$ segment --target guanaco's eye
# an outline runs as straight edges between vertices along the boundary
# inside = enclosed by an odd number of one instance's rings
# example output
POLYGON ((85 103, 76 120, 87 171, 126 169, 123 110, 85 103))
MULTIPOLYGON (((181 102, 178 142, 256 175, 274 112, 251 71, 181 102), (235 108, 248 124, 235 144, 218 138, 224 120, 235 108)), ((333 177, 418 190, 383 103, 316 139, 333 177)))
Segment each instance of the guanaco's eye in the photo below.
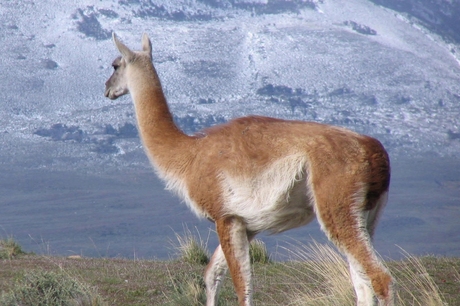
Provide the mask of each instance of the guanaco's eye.
POLYGON ((119 65, 112 65, 115 71, 119 68, 119 65))

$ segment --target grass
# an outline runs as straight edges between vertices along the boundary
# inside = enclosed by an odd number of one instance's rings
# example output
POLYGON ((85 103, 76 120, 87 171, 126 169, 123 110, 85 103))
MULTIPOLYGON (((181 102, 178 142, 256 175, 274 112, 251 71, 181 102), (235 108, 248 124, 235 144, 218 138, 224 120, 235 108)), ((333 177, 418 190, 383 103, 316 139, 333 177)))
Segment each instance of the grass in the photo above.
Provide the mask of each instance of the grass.
POLYGON ((38 269, 26 272, 8 293, 3 293, 0 298, 0 305, 11 306, 19 305, 26 306, 59 306, 63 305, 82 306, 103 306, 107 305, 97 293, 94 289, 61 271, 46 271, 38 269))
POLYGON ((176 233, 177 244, 172 243, 175 249, 178 250, 180 258, 184 261, 188 263, 193 264, 206 265, 209 261, 209 254, 207 250, 207 241, 204 241, 199 234, 198 230, 196 237, 188 228, 184 228, 184 234, 182 235, 176 233))
MULTIPOLYGON (((184 235, 176 234, 177 243, 172 243, 173 247, 178 251, 178 256, 184 261, 190 264, 196 264, 205 265, 209 263, 210 257, 207 248, 207 241, 203 240, 198 231, 196 236, 188 228, 184 228, 184 235)), ((256 239, 251 242, 249 253, 250 253, 251 263, 260 263, 264 264, 270 262, 270 257, 264 242, 260 240, 256 239)))
POLYGON ((260 240, 256 239, 251 242, 249 252, 251 260, 251 263, 256 263, 267 264, 271 262, 270 257, 264 242, 260 240))
POLYGON ((356 305, 347 262, 344 259, 335 249, 328 245, 324 245, 314 242, 312 245, 295 247, 288 251, 293 258, 286 266, 286 275, 293 283, 306 284, 295 289, 291 299, 291 305, 334 306, 356 305))
MULTIPOLYGON (((193 273, 184 273, 180 272, 175 275, 170 274, 170 280, 173 285, 173 293, 169 296, 167 304, 173 306, 197 306, 206 304, 206 290, 202 275, 202 270, 199 274, 193 273)), ((187 264, 204 265, 209 262, 209 256, 206 249, 207 243, 203 240, 199 234, 196 236, 192 234, 190 230, 184 229, 185 234, 182 236, 176 233, 177 243, 176 248, 179 252, 179 258, 187 264)), ((265 244, 261 241, 256 239, 250 243, 250 253, 251 263, 255 263, 266 264, 270 262, 270 258, 265 244)), ((231 289, 227 287, 219 297, 219 306, 230 305, 226 296, 232 295, 231 289)))
POLYGON ((170 279, 173 286, 173 292, 168 296, 168 300, 167 305, 176 306, 194 306, 205 305, 206 301, 205 286, 203 279, 200 274, 192 273, 182 273, 180 272, 175 275, 170 275, 170 279))
MULTIPOLYGON (((302 247, 290 252, 298 263, 294 266, 296 271, 288 274, 294 282, 307 284, 295 293, 292 305, 331 306, 355 306, 355 300, 347 263, 339 253, 332 246, 314 243, 311 245, 302 247)), ((460 291, 457 290, 457 297, 449 303, 437 283, 435 272, 438 273, 439 264, 448 259, 435 257, 429 257, 417 258, 403 251, 405 259, 401 261, 389 262, 391 272, 394 278, 396 290, 396 305, 407 306, 433 306, 458 305, 460 291), (428 260, 436 264, 432 264, 434 270, 430 273, 423 262, 428 260)), ((459 259, 442 266, 459 272, 459 259)), ((457 286, 460 285, 457 272, 452 277, 457 286)), ((292 261, 286 267, 293 268, 292 261)))
MULTIPOLYGON (((78 287, 87 289, 94 298, 85 298, 101 304, 75 304, 75 301, 67 305, 203 305, 205 300, 204 287, 202 276, 204 266, 202 262, 188 261, 178 253, 178 258, 165 261, 153 260, 139 260, 96 258, 86 258, 74 259, 59 257, 26 254, 19 256, 0 260, 0 305, 28 305, 18 303, 8 304, 1 299, 11 298, 12 292, 21 292, 31 275, 50 275, 54 278, 64 277, 58 284, 65 284, 65 288, 78 287)), ((354 305, 354 294, 348 275, 347 265, 330 245, 313 244, 310 246, 290 247, 292 254, 291 259, 285 262, 267 261, 254 261, 253 267, 254 283, 254 299, 256 305, 354 305)), ((406 254, 405 260, 385 262, 396 280, 398 305, 460 305, 460 259, 430 256, 416 257, 406 254)), ((226 278, 221 294, 220 305, 236 305, 237 301, 230 279, 226 278)), ((64 292, 69 289, 58 289, 64 292)), ((42 305, 36 302, 31 305, 42 305)))
POLYGON ((12 238, 14 237, 9 237, 6 239, 1 239, 0 242, 0 259, 13 259, 26 254, 22 249, 20 245, 12 238))

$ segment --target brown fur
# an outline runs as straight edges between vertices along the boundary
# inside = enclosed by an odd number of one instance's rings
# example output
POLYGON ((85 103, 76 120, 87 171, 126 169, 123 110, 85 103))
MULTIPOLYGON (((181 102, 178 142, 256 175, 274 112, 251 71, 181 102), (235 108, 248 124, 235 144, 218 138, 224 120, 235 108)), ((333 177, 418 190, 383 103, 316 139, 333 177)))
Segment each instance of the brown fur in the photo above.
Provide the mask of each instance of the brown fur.
MULTIPOLYGON (((221 247, 217 249, 205 273, 208 288, 213 296, 217 295, 221 277, 224 270, 220 263, 222 250, 231 274, 240 305, 251 305, 251 278, 248 260, 248 241, 262 230, 277 232, 308 223, 314 211, 328 237, 346 254, 352 266, 366 275, 358 281, 369 283, 382 305, 392 305, 391 277, 378 260, 370 244, 376 222, 383 207, 390 180, 390 167, 388 155, 382 145, 376 139, 341 128, 312 122, 292 121, 256 116, 235 119, 225 124, 209 128, 194 136, 185 135, 174 123, 163 93, 160 81, 151 61, 151 45, 148 36, 143 36, 143 51, 135 52, 131 51, 114 37, 115 42, 123 57, 114 61, 115 72, 106 84, 106 96, 115 99, 129 91, 134 101, 139 130, 146 152, 160 177, 164 179, 172 190, 176 190, 197 213, 215 221, 221 247), (273 185, 272 179, 285 187, 273 185), (271 193, 267 199, 265 193, 271 193)), ((214 305, 215 301, 208 300, 208 305, 214 305)), ((370 305, 371 301, 360 301, 370 305)))

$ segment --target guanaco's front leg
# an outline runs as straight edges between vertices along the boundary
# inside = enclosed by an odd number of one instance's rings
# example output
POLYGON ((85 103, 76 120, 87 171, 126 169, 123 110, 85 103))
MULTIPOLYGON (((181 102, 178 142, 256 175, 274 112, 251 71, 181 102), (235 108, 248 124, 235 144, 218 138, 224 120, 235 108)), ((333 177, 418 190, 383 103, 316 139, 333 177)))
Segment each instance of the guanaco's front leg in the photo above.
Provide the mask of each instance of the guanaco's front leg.
POLYGON ((216 225, 221 247, 228 265, 240 306, 248 306, 252 305, 252 289, 251 272, 249 250, 249 239, 245 223, 240 217, 230 216, 216 221, 216 225))

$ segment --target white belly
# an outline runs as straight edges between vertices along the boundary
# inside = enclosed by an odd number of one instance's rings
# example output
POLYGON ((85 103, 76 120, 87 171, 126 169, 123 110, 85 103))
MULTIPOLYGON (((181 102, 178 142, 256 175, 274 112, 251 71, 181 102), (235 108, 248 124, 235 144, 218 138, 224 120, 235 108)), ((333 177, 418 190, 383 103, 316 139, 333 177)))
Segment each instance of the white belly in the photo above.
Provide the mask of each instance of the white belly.
POLYGON ((225 209, 227 214, 241 217, 246 223, 248 230, 255 233, 266 231, 273 233, 277 233, 307 224, 314 218, 314 201, 308 186, 306 161, 304 157, 294 158, 292 156, 284 160, 279 161, 271 167, 260 174, 256 176, 248 178, 238 178, 227 176, 223 176, 223 188, 226 200, 225 209))

